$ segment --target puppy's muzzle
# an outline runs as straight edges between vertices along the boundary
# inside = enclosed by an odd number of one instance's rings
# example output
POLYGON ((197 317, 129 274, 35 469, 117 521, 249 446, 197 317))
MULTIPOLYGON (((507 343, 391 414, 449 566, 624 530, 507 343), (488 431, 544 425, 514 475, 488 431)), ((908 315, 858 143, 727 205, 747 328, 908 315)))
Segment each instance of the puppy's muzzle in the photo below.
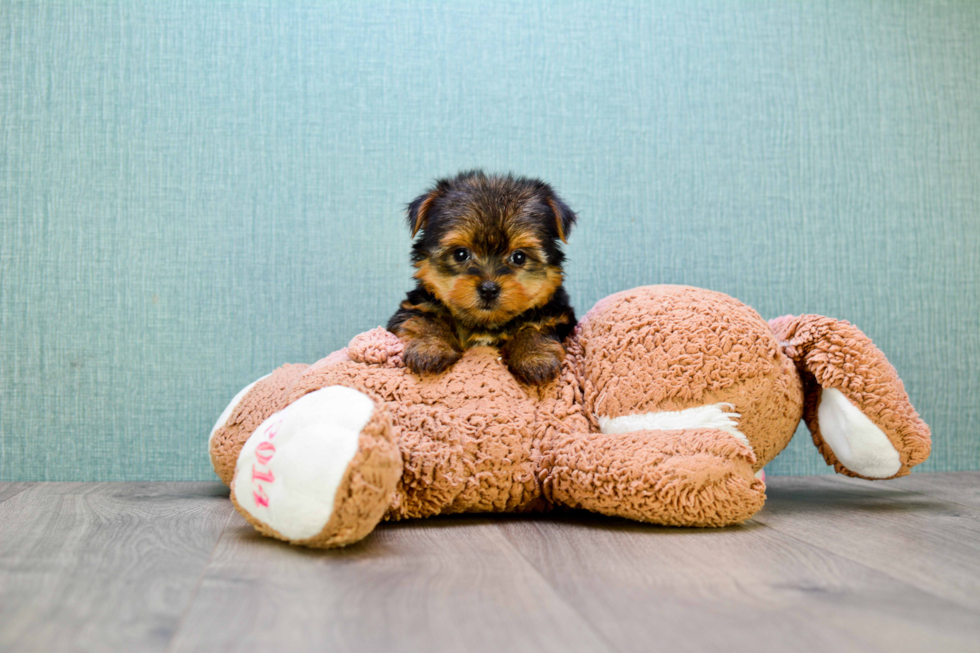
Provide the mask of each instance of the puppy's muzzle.
POLYGON ((499 295, 501 290, 500 285, 496 282, 487 280, 479 284, 477 291, 481 299, 485 302, 489 303, 494 301, 499 295))

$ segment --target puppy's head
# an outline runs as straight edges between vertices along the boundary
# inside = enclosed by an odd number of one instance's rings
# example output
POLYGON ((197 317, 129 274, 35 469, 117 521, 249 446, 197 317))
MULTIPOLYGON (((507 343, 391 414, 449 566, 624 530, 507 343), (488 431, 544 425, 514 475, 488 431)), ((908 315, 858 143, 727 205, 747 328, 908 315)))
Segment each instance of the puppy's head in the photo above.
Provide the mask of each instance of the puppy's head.
POLYGON ((507 175, 488 175, 480 171, 470 171, 437 182, 433 188, 413 201, 408 208, 408 220, 413 237, 422 232, 413 247, 413 262, 417 270, 415 277, 463 322, 475 326, 501 325, 524 311, 545 305, 563 281, 561 265, 564 258, 558 241, 565 241, 577 217, 547 184, 539 180, 507 175))

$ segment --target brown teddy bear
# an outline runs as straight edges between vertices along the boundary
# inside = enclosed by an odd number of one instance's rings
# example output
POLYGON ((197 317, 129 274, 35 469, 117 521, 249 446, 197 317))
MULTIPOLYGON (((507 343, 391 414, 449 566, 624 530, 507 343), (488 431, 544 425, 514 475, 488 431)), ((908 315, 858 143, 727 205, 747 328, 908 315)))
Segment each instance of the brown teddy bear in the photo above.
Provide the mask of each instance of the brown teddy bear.
POLYGON ((466 512, 522 512, 565 506, 659 524, 682 526, 724 526, 747 520, 763 506, 766 486, 755 474, 786 446, 803 416, 822 455, 839 473, 871 479, 901 477, 930 454, 930 431, 914 410, 893 367, 865 335, 849 323, 815 315, 778 318, 767 324, 755 311, 725 294, 683 286, 648 286, 608 296, 587 313, 566 342, 567 355, 559 378, 543 386, 521 385, 506 368, 495 348, 471 348, 450 370, 420 377, 402 365, 402 341, 380 328, 356 336, 347 347, 312 365, 285 365, 239 392, 218 420, 209 442, 212 463, 240 513, 263 534, 315 548, 344 546, 364 538, 381 521, 466 512))

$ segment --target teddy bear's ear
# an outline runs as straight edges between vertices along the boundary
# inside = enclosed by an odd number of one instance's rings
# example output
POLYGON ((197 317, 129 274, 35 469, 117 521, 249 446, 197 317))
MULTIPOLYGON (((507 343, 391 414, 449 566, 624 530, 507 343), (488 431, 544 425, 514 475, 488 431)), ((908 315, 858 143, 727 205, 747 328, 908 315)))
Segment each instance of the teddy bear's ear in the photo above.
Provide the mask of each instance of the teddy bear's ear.
POLYGON ((568 243, 567 238, 578 217, 556 194, 552 193, 547 200, 547 203, 554 215, 555 223, 558 236, 563 242, 568 243))
POLYGON ((413 239, 420 229, 425 228, 428 222, 433 203, 448 189, 450 183, 446 180, 438 180, 433 188, 418 197, 409 204, 407 208, 407 219, 411 233, 413 239))

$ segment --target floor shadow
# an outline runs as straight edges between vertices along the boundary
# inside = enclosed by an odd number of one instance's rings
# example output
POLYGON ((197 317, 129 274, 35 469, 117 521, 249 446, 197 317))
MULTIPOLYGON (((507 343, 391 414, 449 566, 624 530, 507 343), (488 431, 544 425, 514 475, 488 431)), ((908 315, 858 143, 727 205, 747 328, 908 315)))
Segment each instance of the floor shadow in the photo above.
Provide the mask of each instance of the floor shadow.
MULTIPOLYGON (((383 522, 363 540, 341 548, 317 549, 294 545, 260 534, 244 521, 229 527, 226 536, 234 537, 242 543, 283 554, 312 559, 328 558, 332 559, 361 560, 392 555, 391 536, 400 531, 424 531, 428 532, 487 526, 501 527, 506 537, 509 527, 528 527, 546 530, 550 529, 570 535, 585 532, 612 534, 626 533, 660 537, 688 536, 694 532, 708 538, 734 532, 747 532, 766 527, 750 521, 742 524, 719 528, 676 527, 650 524, 578 510, 558 510, 528 514, 494 513, 444 515, 393 522, 383 522)), ((556 533, 547 533, 549 538, 556 533)))
POLYGON ((113 484, 112 495, 117 499, 128 502, 137 503, 172 501, 184 499, 229 499, 229 488, 220 482, 126 482, 113 484))
POLYGON ((556 527, 578 531, 586 531, 655 534, 665 536, 689 534, 693 532, 709 534, 751 530, 762 527, 757 524, 748 523, 719 528, 680 527, 646 523, 619 517, 608 516, 583 510, 557 508, 553 510, 533 513, 489 513, 454 515, 443 515, 423 519, 383 524, 378 528, 396 529, 400 527, 435 529, 451 529, 477 525, 494 525, 506 529, 510 527, 526 527, 541 528, 556 527))
MULTIPOLYGON (((312 558, 362 559, 388 555, 392 535, 407 530, 439 531, 486 526, 496 526, 506 530, 512 527, 554 528, 561 530, 640 534, 659 537, 688 536, 694 532, 705 537, 720 536, 735 532, 747 532, 767 527, 753 519, 741 524, 719 528, 678 527, 651 524, 579 510, 557 508, 547 511, 531 513, 485 513, 442 515, 425 518, 382 523, 363 540, 342 548, 319 549, 297 546, 261 535, 242 519, 239 524, 229 526, 229 534, 252 545, 281 551, 290 555, 312 558)), ((871 515, 926 513, 959 516, 968 508, 912 492, 878 487, 868 488, 842 486, 828 487, 771 487, 767 489, 767 502, 758 517, 804 513, 812 515, 847 512, 871 515)), ((227 488, 220 484, 195 490, 203 496, 227 496, 227 488)))
POLYGON ((823 513, 844 511, 877 514, 893 514, 927 512, 948 514, 963 512, 963 507, 947 502, 907 491, 876 488, 872 491, 841 486, 830 488, 785 488, 771 487, 767 489, 767 502, 761 514, 806 512, 811 513, 823 513))

